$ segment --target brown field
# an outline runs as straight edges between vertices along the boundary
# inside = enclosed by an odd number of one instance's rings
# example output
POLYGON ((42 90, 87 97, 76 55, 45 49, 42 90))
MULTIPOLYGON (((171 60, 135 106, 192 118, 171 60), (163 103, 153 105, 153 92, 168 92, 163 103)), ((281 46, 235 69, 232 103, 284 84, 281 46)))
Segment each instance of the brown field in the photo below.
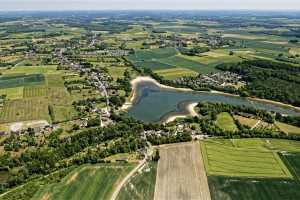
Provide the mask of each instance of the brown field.
POLYGON ((207 200, 211 199, 205 170, 201 154, 200 149, 199 143, 183 143, 179 144, 165 145, 160 148, 160 158, 157 169, 156 185, 155 188, 154 200, 207 200))

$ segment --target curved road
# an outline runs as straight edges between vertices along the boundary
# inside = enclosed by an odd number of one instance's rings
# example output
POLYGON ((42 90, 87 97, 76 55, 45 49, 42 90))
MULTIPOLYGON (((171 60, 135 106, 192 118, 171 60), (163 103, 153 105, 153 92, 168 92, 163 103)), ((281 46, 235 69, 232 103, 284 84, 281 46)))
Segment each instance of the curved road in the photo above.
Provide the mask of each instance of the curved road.
POLYGON ((116 200, 118 195, 122 188, 138 170, 142 168, 146 162, 148 158, 152 153, 152 149, 150 145, 149 150, 150 148, 149 152, 146 153, 145 158, 141 161, 139 163, 126 177, 122 180, 116 188, 113 194, 112 195, 111 200, 116 200))

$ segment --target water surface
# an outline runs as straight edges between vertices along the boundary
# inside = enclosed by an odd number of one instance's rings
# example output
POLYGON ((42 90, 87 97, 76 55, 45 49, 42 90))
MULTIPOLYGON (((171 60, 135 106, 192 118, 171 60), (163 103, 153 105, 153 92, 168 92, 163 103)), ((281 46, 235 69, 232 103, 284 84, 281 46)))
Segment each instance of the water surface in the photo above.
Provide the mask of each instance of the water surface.
POLYGON ((135 88, 136 92, 136 98, 134 99, 133 106, 129 109, 128 114, 134 118, 140 120, 147 122, 159 122, 171 113, 178 114, 187 113, 181 105, 185 102, 220 102, 235 105, 242 105, 250 107, 255 107, 256 109, 260 109, 277 112, 282 114, 293 115, 300 115, 300 113, 296 111, 292 108, 276 105, 269 103, 255 101, 249 100, 245 98, 239 97, 229 96, 222 94, 218 94, 207 92, 186 92, 170 89, 161 88, 153 82, 147 81, 139 82, 135 88))

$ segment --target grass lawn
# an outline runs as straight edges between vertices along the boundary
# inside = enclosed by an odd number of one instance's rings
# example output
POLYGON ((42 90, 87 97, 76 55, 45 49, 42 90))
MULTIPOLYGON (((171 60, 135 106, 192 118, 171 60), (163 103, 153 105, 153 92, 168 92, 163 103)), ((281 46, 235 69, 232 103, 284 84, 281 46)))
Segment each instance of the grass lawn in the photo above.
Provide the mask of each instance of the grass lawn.
POLYGON ((130 200, 134 199, 137 200, 153 200, 154 196, 155 187, 156 179, 156 173, 157 163, 155 162, 149 162, 143 169, 142 171, 134 175, 134 176, 121 190, 117 198, 119 200, 130 200))
POLYGON ((155 70, 154 72, 160 75, 161 76, 162 76, 166 79, 170 80, 185 76, 197 76, 198 74, 197 72, 184 68, 171 68, 173 69, 169 69, 155 70))
POLYGON ((229 131, 236 131, 237 129, 237 127, 233 119, 229 113, 224 112, 219 114, 218 113, 216 123, 218 127, 219 127, 224 130, 229 131))
MULTIPOLYGON (((241 147, 236 147, 229 143, 223 143, 223 140, 213 139, 201 141, 201 149, 206 171, 208 175, 220 175, 224 176, 245 177, 262 177, 285 178, 292 178, 292 176, 287 168, 282 161, 277 153, 273 151, 266 149, 253 148, 241 147)), ((242 141, 247 141, 246 139, 242 141)))
POLYGON ((287 124, 286 123, 276 122, 275 125, 282 131, 287 134, 292 133, 300 134, 300 128, 298 127, 287 124))
POLYGON ((62 200, 69 199, 76 200, 87 199, 92 200, 94 199, 109 200, 118 182, 120 182, 132 169, 135 166, 131 164, 118 165, 100 164, 98 165, 85 165, 76 169, 64 178, 62 179, 60 183, 48 185, 39 190, 32 199, 35 200, 41 199, 56 200, 62 200))

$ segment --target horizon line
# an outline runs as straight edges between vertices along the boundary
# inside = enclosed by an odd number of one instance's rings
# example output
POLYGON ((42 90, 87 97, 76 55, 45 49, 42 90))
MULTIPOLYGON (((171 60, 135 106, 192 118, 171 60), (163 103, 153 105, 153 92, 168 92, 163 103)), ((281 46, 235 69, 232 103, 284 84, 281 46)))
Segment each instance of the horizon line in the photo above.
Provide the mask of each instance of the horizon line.
POLYGON ((293 8, 273 9, 266 9, 254 8, 250 9, 242 8, 235 8, 229 9, 225 8, 219 9, 211 9, 207 8, 195 9, 156 9, 152 8, 148 9, 142 9, 136 8, 138 9, 58 9, 56 10, 52 9, 46 10, 48 9, 31 9, 33 10, 27 9, 21 9, 1 10, 0 8, 0 12, 57 12, 74 11, 81 12, 85 11, 85 12, 114 11, 269 11, 278 12, 287 11, 292 12, 290 11, 296 12, 300 12, 300 8, 295 9, 293 8))

